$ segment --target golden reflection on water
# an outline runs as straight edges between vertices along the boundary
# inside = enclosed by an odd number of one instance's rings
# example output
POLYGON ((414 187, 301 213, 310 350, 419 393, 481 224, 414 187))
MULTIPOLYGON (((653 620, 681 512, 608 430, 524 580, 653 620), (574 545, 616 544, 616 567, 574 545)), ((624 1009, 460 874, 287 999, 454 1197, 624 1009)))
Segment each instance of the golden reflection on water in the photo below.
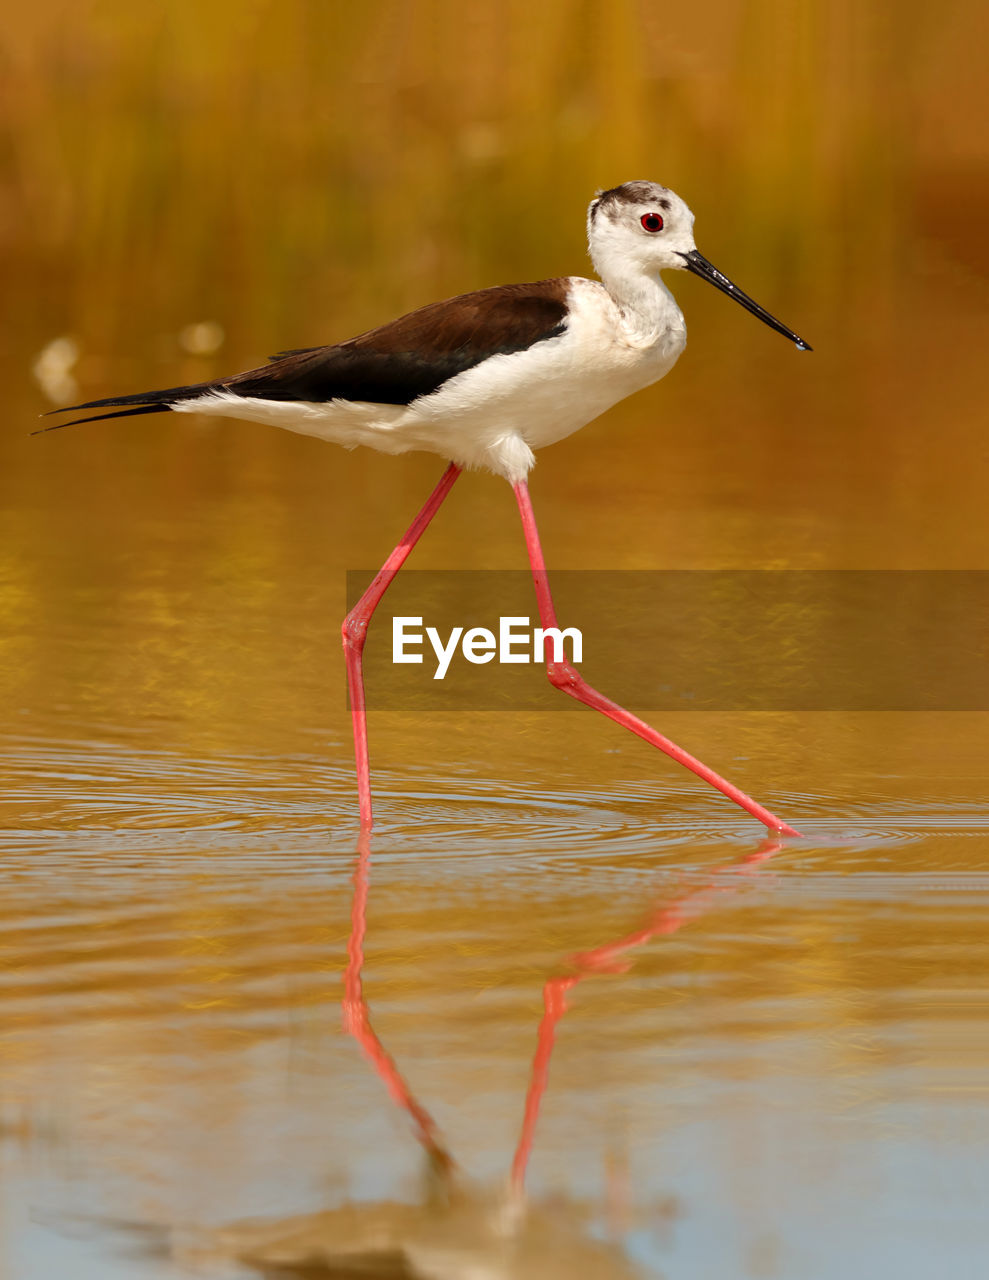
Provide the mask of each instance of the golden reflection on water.
MULTIPOLYGON (((497 282, 585 270, 582 212, 593 189, 639 175, 670 183, 695 208, 700 249, 816 347, 804 357, 695 280, 672 281, 690 324, 690 348, 671 376, 541 457, 532 485, 550 568, 987 568, 983 369, 986 344, 984 17, 979 7, 714 0, 692 6, 473 3, 173 5, 161 10, 43 0, 6 20, 0 361, 9 398, 0 447, 0 651, 7 890, 0 925, 0 1149, 6 1192, 0 1275, 150 1275, 163 1258, 136 1263, 37 1225, 44 1216, 216 1228, 254 1218, 342 1231, 423 1227, 420 1154, 341 1026, 356 810, 338 634, 347 571, 378 564, 443 468, 438 459, 350 454, 249 424, 115 423, 29 438, 49 389, 86 397, 205 378, 256 363, 270 350, 343 337, 432 298, 497 282)), ((601 1256, 602 1275, 958 1275, 985 1250, 974 1168, 985 1138, 986 716, 834 713, 675 714, 658 726, 810 833, 746 882, 673 937, 644 939, 630 969, 571 987, 554 1046, 526 1176, 532 1221, 601 1256)), ((498 1205, 523 1114, 546 985, 573 977, 562 961, 622 937, 756 848, 749 822, 596 716, 561 714, 373 715, 372 758, 379 816, 362 979, 375 1030, 463 1170, 465 1232, 498 1205)), ((504 483, 473 475, 459 485, 413 561, 418 568, 519 568, 523 544, 504 483)))

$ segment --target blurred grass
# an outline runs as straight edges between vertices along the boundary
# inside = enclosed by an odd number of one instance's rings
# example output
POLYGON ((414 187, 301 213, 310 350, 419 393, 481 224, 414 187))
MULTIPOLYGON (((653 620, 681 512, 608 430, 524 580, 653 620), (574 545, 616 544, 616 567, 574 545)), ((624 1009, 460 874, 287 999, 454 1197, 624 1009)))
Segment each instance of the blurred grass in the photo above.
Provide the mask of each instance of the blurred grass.
POLYGON ((808 0, 709 0, 684 8, 618 0, 604 7, 571 0, 383 3, 370 7, 288 0, 182 0, 163 6, 41 0, 7 15, 3 56, 0 247, 9 325, 22 330, 24 296, 35 301, 32 339, 71 327, 98 348, 116 348, 148 316, 167 329, 202 315, 219 318, 237 349, 261 336, 277 345, 337 338, 433 297, 497 281, 582 269, 581 211, 594 188, 637 176, 657 177, 685 193, 719 252, 783 283, 793 297, 823 290, 832 306, 856 290, 889 288, 919 227, 912 213, 927 170, 946 167, 941 142, 950 135, 954 164, 984 156, 986 143, 977 64, 986 24, 984 6, 808 0))

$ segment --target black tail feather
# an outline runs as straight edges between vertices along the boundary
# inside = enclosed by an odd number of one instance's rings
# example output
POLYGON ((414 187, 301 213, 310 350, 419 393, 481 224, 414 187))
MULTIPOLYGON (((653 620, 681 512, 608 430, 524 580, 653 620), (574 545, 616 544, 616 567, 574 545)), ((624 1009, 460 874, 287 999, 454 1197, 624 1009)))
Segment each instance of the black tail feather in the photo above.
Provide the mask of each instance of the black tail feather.
MULTIPOLYGON (((30 434, 37 435, 74 425, 114 418, 164 412, 170 411, 172 405, 165 403, 139 405, 135 407, 54 424, 38 429, 30 434)), ((63 409, 48 412, 60 412, 73 411, 63 409)), ((75 408, 89 407, 80 405, 75 408)))
POLYGON ((112 418, 141 415, 168 411, 174 403, 200 396, 216 384, 200 383, 140 393, 103 398, 50 410, 45 415, 73 412, 95 408, 106 408, 122 406, 136 406, 121 409, 117 412, 103 413, 38 429, 30 434, 39 434, 69 426, 112 418))
POLYGON ((72 412, 85 409, 146 404, 158 404, 167 406, 171 403, 195 397, 202 394, 216 384, 210 383, 200 383, 120 396, 107 397, 47 411, 52 413, 72 412))

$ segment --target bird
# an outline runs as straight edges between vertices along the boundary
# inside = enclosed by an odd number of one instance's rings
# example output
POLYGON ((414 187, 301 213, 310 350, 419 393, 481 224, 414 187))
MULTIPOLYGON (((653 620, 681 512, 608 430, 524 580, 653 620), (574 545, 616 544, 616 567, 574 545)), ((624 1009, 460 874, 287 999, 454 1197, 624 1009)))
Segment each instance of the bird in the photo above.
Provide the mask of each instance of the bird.
MULTIPOLYGON (((201 383, 92 400, 50 412, 111 410, 55 426, 168 412, 205 414, 270 424, 352 448, 364 445, 392 455, 417 450, 438 454, 448 463, 441 479, 342 626, 353 727, 360 822, 369 831, 373 821, 362 651, 371 617, 389 585, 464 470, 485 469, 511 484, 521 519, 542 627, 556 628, 557 620, 527 481, 537 450, 567 437, 623 399, 665 377, 686 347, 685 319, 661 272, 684 269, 714 286, 804 352, 811 346, 746 294, 698 251, 693 238, 694 214, 678 194, 654 181, 636 180, 596 192, 587 211, 588 251, 599 279, 570 276, 486 288, 427 305, 344 342, 279 352, 262 367, 201 383)), ((556 654, 546 663, 550 684, 637 734, 710 784, 777 835, 798 836, 799 832, 658 731, 589 685, 564 656, 556 654)))

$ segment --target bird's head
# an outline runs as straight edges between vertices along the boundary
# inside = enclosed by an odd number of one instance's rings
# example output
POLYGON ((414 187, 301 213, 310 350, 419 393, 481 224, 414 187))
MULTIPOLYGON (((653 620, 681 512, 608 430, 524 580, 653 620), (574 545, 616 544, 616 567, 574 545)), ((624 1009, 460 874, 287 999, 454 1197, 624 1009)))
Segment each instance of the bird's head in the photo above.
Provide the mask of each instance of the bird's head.
POLYGON ((665 269, 683 268, 685 254, 695 251, 693 235, 694 215, 682 199, 669 189, 648 181, 633 181, 597 194, 588 209, 588 238, 591 255, 596 264, 621 258, 632 268, 649 275, 665 269))
POLYGON ((694 215, 684 201, 670 189, 649 181, 631 181, 611 189, 599 192, 589 206, 587 223, 589 251, 596 269, 606 283, 636 275, 656 276, 665 269, 683 269, 696 274, 733 298, 758 318, 806 351, 811 347, 742 291, 700 254, 695 245, 693 234, 694 215))

